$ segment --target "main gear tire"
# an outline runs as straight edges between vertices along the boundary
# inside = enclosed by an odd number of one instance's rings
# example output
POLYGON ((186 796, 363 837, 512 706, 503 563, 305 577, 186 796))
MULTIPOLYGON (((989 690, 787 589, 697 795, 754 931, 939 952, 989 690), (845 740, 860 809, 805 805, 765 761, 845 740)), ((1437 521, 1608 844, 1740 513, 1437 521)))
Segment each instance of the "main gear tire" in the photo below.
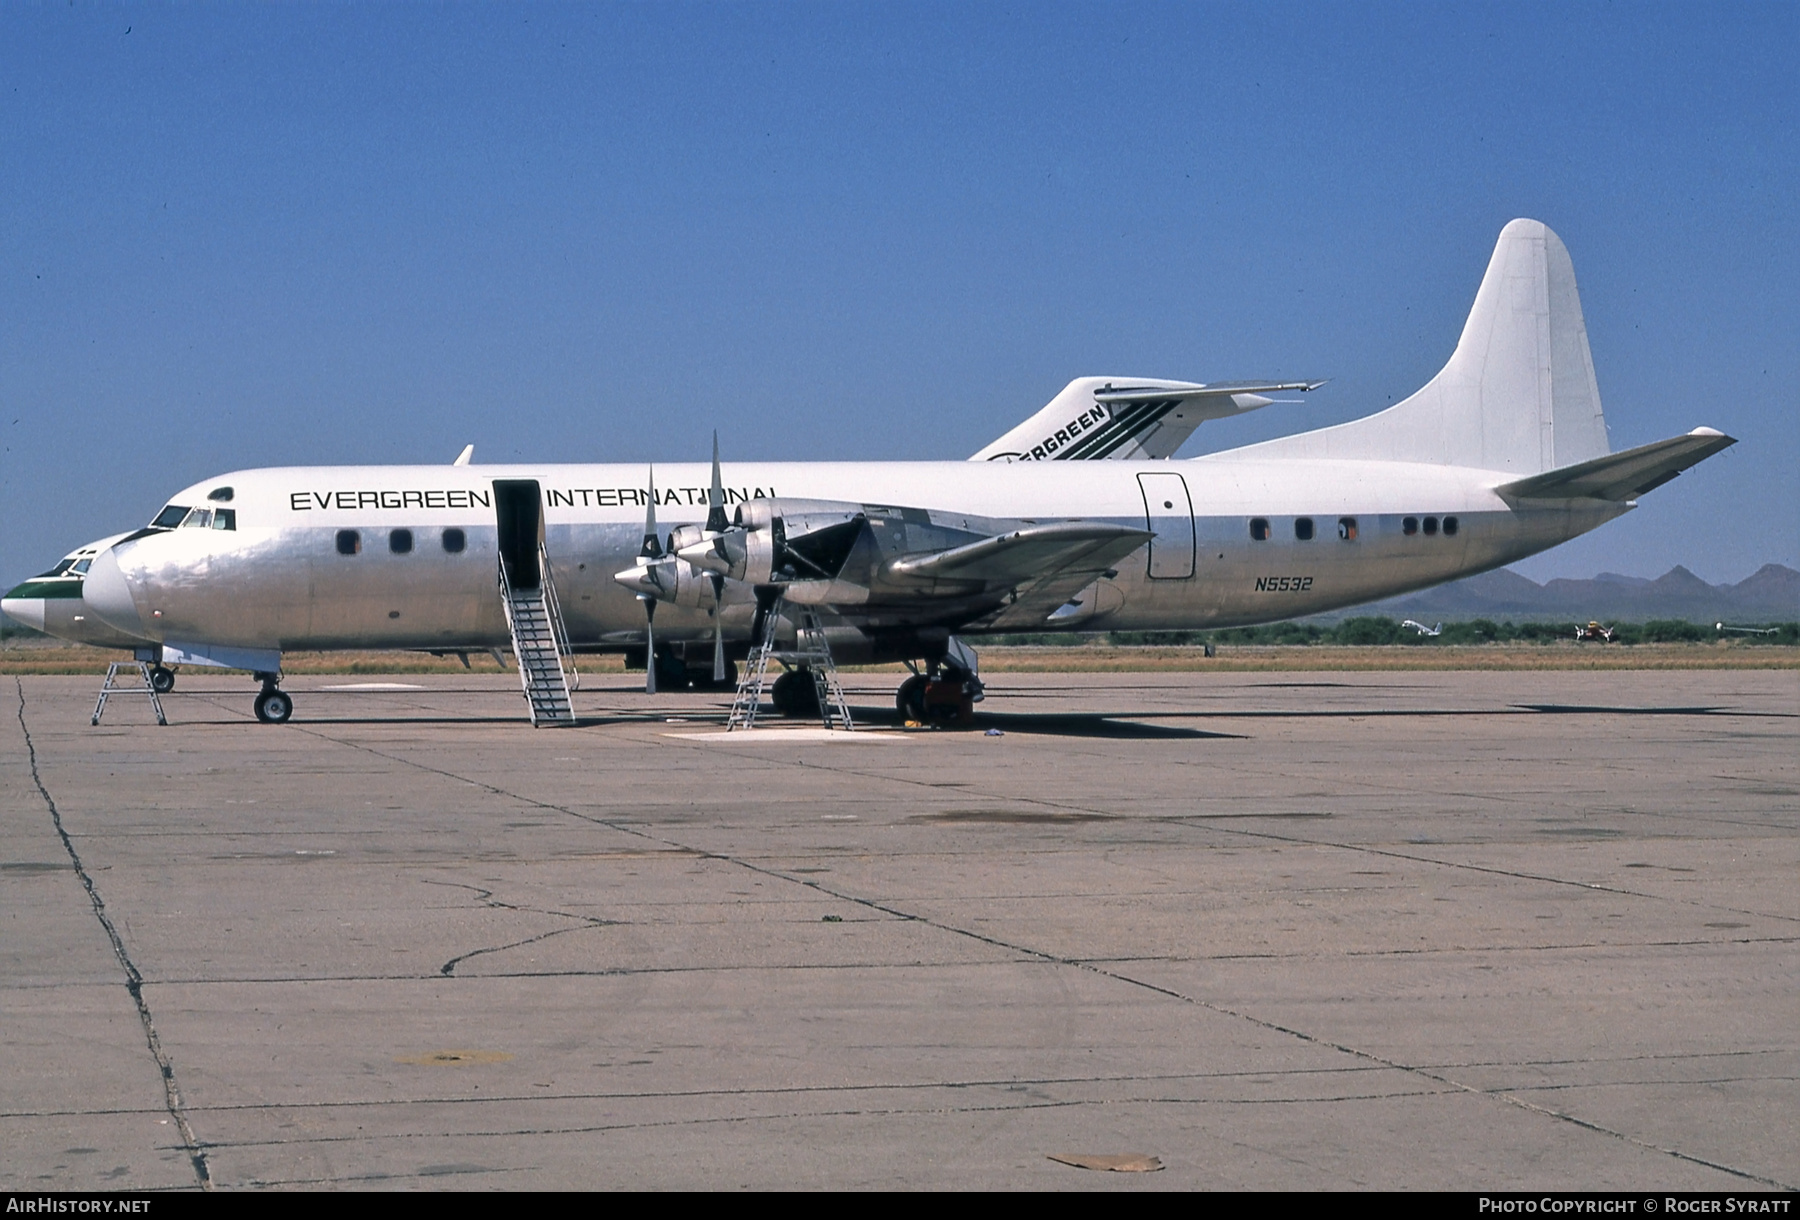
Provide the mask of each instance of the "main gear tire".
POLYGON ((925 718, 924 692, 928 681, 923 675, 914 674, 903 681, 896 693, 896 709, 904 721, 923 722, 925 718))
POLYGON ((771 700, 777 712, 784 717, 796 719, 820 716, 817 688, 810 669, 801 668, 786 672, 776 679, 770 690, 771 700))

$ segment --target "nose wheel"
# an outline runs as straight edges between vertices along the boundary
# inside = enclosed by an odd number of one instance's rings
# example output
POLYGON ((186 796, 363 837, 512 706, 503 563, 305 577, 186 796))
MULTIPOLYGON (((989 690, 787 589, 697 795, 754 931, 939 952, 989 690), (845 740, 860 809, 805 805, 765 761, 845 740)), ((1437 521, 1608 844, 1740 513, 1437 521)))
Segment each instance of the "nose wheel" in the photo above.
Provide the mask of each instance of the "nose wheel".
POLYGON ((276 675, 258 675, 263 678, 263 687, 253 704, 257 720, 267 724, 283 724, 290 718, 293 710, 293 702, 290 696, 278 688, 276 675))
POLYGON ((176 677, 175 672, 166 667, 159 664, 150 668, 150 681, 153 690, 160 695, 169 693, 174 689, 176 677))

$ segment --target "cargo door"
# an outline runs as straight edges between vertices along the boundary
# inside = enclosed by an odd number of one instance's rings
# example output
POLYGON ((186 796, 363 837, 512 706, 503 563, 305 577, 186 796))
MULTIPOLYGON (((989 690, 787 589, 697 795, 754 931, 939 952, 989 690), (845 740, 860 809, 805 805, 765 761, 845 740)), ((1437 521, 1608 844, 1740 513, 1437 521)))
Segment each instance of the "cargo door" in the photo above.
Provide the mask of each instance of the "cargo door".
POLYGON ((1189 579, 1195 575, 1195 531, 1191 501, 1183 475, 1172 473, 1142 473, 1137 476, 1146 510, 1146 526, 1155 536, 1149 544, 1148 576, 1153 579, 1189 579))

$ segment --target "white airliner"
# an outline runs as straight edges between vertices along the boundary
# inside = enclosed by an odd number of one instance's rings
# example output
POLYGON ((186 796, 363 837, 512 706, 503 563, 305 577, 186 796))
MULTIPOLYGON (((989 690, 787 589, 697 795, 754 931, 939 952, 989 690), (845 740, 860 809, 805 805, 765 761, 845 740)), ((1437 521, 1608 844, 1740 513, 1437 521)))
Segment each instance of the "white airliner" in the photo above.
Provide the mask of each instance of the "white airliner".
MULTIPOLYGON (((257 674, 259 718, 285 721, 293 702, 278 686, 283 652, 322 649, 409 649, 449 654, 513 646, 535 723, 571 723, 561 663, 575 652, 648 654, 647 683, 723 684, 755 641, 786 641, 815 614, 838 662, 907 661, 917 668, 897 698, 907 716, 966 712, 980 690, 968 638, 995 632, 1209 628, 1285 619, 1373 600, 1507 564, 1575 537, 1631 509, 1635 498, 1735 442, 1712 428, 1611 454, 1572 266, 1563 242, 1541 222, 1517 219, 1504 228, 1454 353, 1433 380, 1399 405, 1348 423, 1188 460, 1169 458, 1201 421, 1267 405, 1266 393, 1313 389, 1313 382, 1207 384, 1123 378, 1078 378, 1041 412, 965 462, 729 463, 657 465, 532 464, 423 466, 276 468, 225 473, 178 492, 146 528, 96 543, 5 595, 7 615, 65 638, 136 649, 167 685, 170 664, 223 665, 257 674)), ((803 713, 817 687, 804 668, 775 683, 776 707, 803 713)))

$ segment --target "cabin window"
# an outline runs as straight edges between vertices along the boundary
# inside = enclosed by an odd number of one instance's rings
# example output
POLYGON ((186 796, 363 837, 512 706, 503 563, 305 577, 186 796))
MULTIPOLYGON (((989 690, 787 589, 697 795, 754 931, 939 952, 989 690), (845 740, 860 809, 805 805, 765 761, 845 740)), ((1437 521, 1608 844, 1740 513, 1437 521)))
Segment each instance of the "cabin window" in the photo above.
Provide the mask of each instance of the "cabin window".
POLYGON ((1418 529, 1418 519, 1414 517, 1405 517, 1402 522, 1402 531, 1404 535, 1411 536, 1417 533, 1418 529))
POLYGON ((234 490, 230 485, 213 489, 208 494, 208 500, 218 502, 231 502, 234 496, 234 490))
POLYGON ((1304 541, 1311 541, 1314 536, 1314 521, 1308 517, 1296 518, 1294 525, 1294 533, 1297 540, 1304 541))
POLYGON ((1437 517, 1425 517, 1423 523, 1423 531, 1428 536, 1432 536, 1437 533, 1439 523, 1437 517))
POLYGON ((1267 541, 1270 536, 1270 527, 1267 519, 1257 518, 1250 521, 1250 534, 1254 541, 1267 541))
POLYGON ((174 528, 180 525, 187 515, 189 510, 184 506, 177 506, 171 504, 163 509, 153 521, 151 525, 158 528, 174 528))
POLYGON ((235 509, 220 508, 213 511, 212 528, 216 530, 235 530, 235 509))
POLYGON ((413 535, 410 529, 401 528, 390 531, 388 540, 390 552, 397 554, 406 554, 411 552, 413 548, 413 535))
POLYGON ((342 555, 354 555, 360 552, 360 535, 358 531, 346 529, 337 531, 336 538, 336 551, 342 555))
POLYGON ((1445 536, 1453 536, 1457 534, 1459 526, 1458 518, 1454 516, 1448 516, 1443 519, 1442 526, 1443 532, 1445 536))
POLYGON ((444 530, 442 534, 442 545, 445 552, 450 553, 461 553, 465 548, 467 542, 463 529, 451 527, 444 530))
POLYGON ((1343 517, 1338 520, 1338 532, 1340 539, 1347 542, 1357 540, 1357 523, 1355 518, 1349 517, 1343 517))
POLYGON ((194 508, 187 515, 182 524, 182 528, 207 528, 211 525, 212 517, 212 510, 205 508, 194 508))

